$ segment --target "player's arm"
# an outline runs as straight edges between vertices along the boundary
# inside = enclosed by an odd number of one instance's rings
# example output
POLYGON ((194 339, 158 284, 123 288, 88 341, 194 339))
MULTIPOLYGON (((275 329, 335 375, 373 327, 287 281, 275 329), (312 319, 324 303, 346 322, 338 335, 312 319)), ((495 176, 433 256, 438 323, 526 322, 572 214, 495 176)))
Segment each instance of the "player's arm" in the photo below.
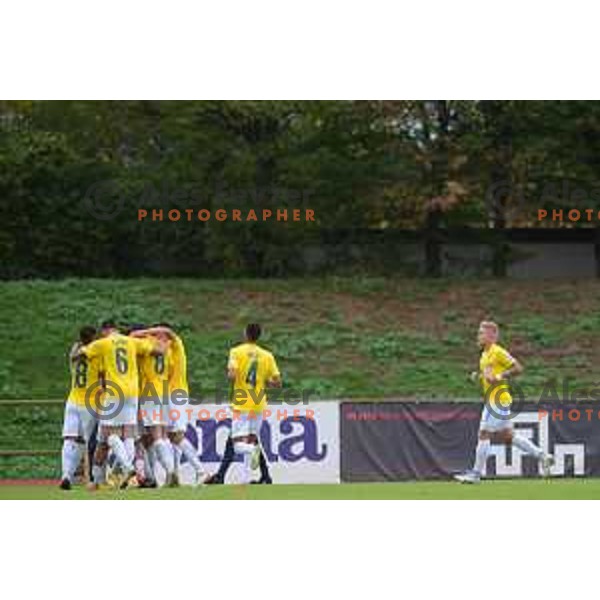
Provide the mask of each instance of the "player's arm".
POLYGON ((106 344, 106 337, 101 339, 95 340, 86 345, 81 345, 76 352, 76 356, 84 355, 90 360, 99 359, 101 358, 103 350, 106 344))
POLYGON ((271 387, 275 387, 279 388, 283 386, 282 385, 281 375, 274 357, 271 354, 270 361, 270 376, 267 383, 271 387))
POLYGON ((167 327, 161 326, 152 327, 145 329, 137 330, 130 333, 130 337, 145 337, 154 335, 163 334, 167 336, 172 340, 176 339, 177 335, 174 331, 167 327))
POLYGON ((132 334, 136 342, 136 353, 140 356, 150 355, 153 356, 166 353, 168 346, 168 341, 164 341, 149 334, 148 336, 135 336, 132 334))
POLYGON ((496 376, 490 373, 486 374, 486 378, 489 383, 496 383, 518 375, 522 373, 524 369, 520 362, 504 349, 499 349, 497 353, 496 359, 502 371, 496 376))
POLYGON ((512 364, 499 375, 500 379, 506 379, 510 377, 518 376, 522 373, 524 369, 521 363, 517 359, 513 359, 512 364))
POLYGON ((227 376, 230 381, 235 381, 237 375, 238 367, 238 363, 236 353, 231 349, 229 356, 227 367, 227 376))
POLYGON ((152 347, 149 352, 150 355, 155 356, 161 354, 166 354, 168 350, 170 342, 166 340, 158 338, 151 338, 152 347))
POLYGON ((73 362, 77 360, 80 355, 81 355, 79 351, 82 345, 80 341, 74 343, 70 350, 69 354, 69 358, 70 362, 73 362))

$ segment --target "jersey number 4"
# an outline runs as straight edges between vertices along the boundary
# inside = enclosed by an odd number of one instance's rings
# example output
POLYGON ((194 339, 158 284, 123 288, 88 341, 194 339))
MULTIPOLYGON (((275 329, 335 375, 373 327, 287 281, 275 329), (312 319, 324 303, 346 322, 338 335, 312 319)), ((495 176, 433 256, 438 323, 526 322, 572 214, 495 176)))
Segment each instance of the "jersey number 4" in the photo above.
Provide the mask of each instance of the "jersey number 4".
POLYGON ((258 364, 257 360, 253 360, 250 365, 246 379, 246 384, 256 388, 257 372, 258 364))

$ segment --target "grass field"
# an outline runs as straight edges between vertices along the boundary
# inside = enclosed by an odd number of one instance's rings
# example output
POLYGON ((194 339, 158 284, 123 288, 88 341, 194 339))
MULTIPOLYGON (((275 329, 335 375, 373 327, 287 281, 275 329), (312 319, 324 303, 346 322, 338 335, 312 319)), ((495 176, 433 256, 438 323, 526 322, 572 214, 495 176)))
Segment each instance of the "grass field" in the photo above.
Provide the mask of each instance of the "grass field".
POLYGON ((92 493, 82 488, 75 488, 69 492, 60 491, 56 486, 36 485, 0 485, 0 499, 47 499, 66 500, 71 499, 184 500, 340 500, 344 499, 367 500, 371 499, 384 500, 412 499, 417 500, 445 500, 450 499, 501 500, 518 499, 529 500, 600 499, 600 479, 555 479, 551 480, 507 480, 485 481, 478 485, 468 486, 452 482, 363 483, 356 484, 308 485, 240 486, 232 485, 195 488, 185 487, 173 489, 114 491, 110 490, 92 493))

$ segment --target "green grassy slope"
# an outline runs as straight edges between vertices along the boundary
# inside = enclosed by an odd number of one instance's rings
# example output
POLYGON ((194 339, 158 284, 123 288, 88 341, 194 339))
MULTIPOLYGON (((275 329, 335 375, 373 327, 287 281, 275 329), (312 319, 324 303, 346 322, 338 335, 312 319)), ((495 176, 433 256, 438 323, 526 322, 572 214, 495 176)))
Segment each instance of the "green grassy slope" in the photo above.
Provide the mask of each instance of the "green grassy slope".
MULTIPOLYGON (((180 330, 186 342, 192 394, 209 398, 224 370, 228 347, 239 340, 243 325, 250 320, 265 324, 264 344, 276 352, 286 385, 314 391, 312 398, 385 398, 390 397, 477 398, 478 390, 465 375, 478 364, 475 330, 480 319, 492 317, 503 326, 503 340, 527 367, 520 382, 528 397, 539 397, 545 380, 567 376, 573 377, 572 388, 593 385, 600 370, 600 283, 594 281, 560 282, 440 281, 363 278, 304 280, 101 280, 29 281, 0 283, 0 398, 65 398, 69 387, 66 354, 80 326, 111 316, 126 322, 170 321, 180 330)), ((62 405, 8 406, 0 404, 1 435, 0 450, 60 450, 62 405)), ((0 477, 57 477, 57 456, 0 457, 0 477)))
POLYGON ((476 397, 477 391, 464 375, 477 365, 478 352, 474 342, 476 325, 482 317, 494 317, 503 327, 504 341, 527 367, 521 383, 528 394, 537 394, 545 380, 570 375, 578 386, 593 384, 600 365, 600 284, 594 281, 560 282, 438 281, 366 278, 358 279, 200 281, 196 280, 83 280, 15 282, 0 283, 0 398, 63 398, 67 392, 68 376, 65 355, 80 325, 112 315, 124 321, 150 322, 167 319, 180 329, 187 344, 192 393, 198 396, 210 393, 222 375, 228 347, 239 339, 243 325, 251 319, 265 323, 264 343, 276 353, 287 385, 312 390, 322 397, 476 397))
POLYGON ((183 487, 178 489, 138 490, 116 491, 110 490, 92 493, 82 488, 76 488, 67 493, 54 486, 36 485, 24 486, 0 485, 0 499, 129 499, 138 500, 149 499, 216 500, 240 499, 271 500, 299 499, 303 500, 346 499, 412 499, 425 500, 470 499, 482 500, 491 499, 600 499, 600 479, 550 480, 506 480, 486 481, 476 486, 467 486, 452 482, 420 482, 398 483, 312 485, 238 486, 233 485, 196 488, 183 487))

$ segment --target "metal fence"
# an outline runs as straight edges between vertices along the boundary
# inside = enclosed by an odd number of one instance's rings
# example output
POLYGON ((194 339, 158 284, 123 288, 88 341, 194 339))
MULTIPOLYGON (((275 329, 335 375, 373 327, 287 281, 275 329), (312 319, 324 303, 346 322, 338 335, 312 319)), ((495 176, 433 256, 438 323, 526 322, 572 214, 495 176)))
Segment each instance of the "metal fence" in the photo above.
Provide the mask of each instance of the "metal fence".
POLYGON ((60 475, 60 465, 64 400, 38 399, 40 400, 21 399, 19 400, 0 400, 0 419, 2 423, 2 433, 0 437, 0 479, 57 479, 60 475))

